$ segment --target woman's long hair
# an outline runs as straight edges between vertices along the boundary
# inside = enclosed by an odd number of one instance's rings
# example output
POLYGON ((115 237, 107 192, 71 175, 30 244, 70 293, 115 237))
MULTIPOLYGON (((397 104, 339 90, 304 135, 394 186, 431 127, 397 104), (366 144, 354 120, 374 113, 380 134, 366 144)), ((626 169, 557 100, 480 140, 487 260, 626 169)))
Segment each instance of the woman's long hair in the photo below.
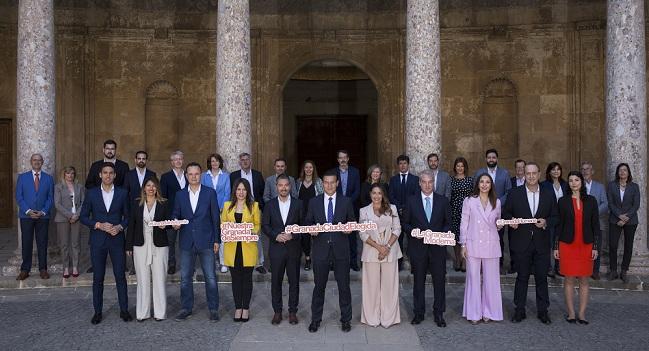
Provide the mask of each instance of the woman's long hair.
MULTIPOLYGON (((580 194, 579 199, 582 201, 586 198, 587 194, 587 189, 582 173, 579 171, 571 171, 570 173, 569 171, 567 178, 569 182, 570 175, 571 176, 577 176, 581 181, 581 186, 579 194, 580 194)), ((571 193, 572 195, 572 191, 571 189, 571 193)))
POLYGON ((380 215, 387 214, 392 215, 390 204, 388 200, 387 193, 384 187, 381 183, 373 183, 370 188, 370 197, 372 192, 375 188, 376 188, 380 189, 382 197, 381 201, 381 205, 379 209, 379 213, 380 215))
POLYGON ((304 169, 306 164, 309 163, 313 166, 312 180, 314 184, 315 182, 315 181, 318 177, 317 169, 315 164, 314 161, 310 160, 305 160, 302 164, 302 166, 300 172, 299 180, 302 181, 306 180, 305 179, 305 174, 304 169))
POLYGON ((162 197, 160 187, 160 183, 157 177, 153 176, 153 177, 146 178, 141 189, 140 196, 137 200, 139 200, 139 206, 143 206, 146 202, 146 192, 145 190, 146 186, 149 182, 153 183, 154 187, 156 188, 156 192, 155 197, 157 202, 161 203, 166 201, 166 199, 162 197))
POLYGON ((491 186, 488 194, 488 198, 491 205, 494 209, 496 208, 497 200, 497 199, 494 188, 494 183, 492 177, 487 173, 481 173, 477 178, 475 182, 473 190, 471 196, 474 197, 479 197, 480 193, 480 186, 479 188, 480 181, 483 177, 487 177, 489 179, 491 186))
POLYGON ((229 206, 228 211, 232 210, 236 206, 237 202, 236 191, 240 184, 243 184, 246 191, 246 197, 245 202, 246 206, 251 213, 254 201, 252 197, 251 191, 250 184, 247 179, 243 178, 239 178, 233 184, 231 193, 230 202, 231 202, 229 206))
POLYGON ((615 178, 615 182, 619 184, 620 180, 619 173, 620 170, 623 166, 627 168, 628 174, 627 183, 631 183, 632 181, 632 176, 630 166, 626 163, 621 163, 616 167, 615 178))

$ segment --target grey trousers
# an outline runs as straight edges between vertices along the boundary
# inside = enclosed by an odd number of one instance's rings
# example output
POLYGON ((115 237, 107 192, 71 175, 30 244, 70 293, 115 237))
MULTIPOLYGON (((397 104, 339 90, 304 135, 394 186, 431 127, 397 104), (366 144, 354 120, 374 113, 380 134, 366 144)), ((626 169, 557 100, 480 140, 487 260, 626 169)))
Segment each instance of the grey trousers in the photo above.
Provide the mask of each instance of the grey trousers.
POLYGON ((62 261, 64 269, 69 267, 70 259, 72 262, 72 267, 77 267, 78 269, 80 250, 80 237, 79 233, 80 227, 80 222, 78 221, 72 225, 68 222, 58 222, 56 223, 62 261))

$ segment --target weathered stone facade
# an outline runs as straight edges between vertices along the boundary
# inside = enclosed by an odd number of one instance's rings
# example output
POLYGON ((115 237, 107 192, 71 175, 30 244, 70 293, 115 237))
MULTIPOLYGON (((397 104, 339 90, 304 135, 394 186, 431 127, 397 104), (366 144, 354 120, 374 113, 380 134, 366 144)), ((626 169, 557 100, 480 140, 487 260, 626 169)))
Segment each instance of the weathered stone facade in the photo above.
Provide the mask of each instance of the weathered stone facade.
MULTIPOLYGON (((606 1, 524 0, 475 2, 439 0, 441 76, 441 147, 443 167, 448 169, 456 156, 466 156, 472 171, 484 164, 484 149, 494 146, 501 152, 501 165, 510 169, 518 156, 542 164, 558 160, 566 170, 577 168, 582 159, 594 162, 596 179, 604 181, 610 178, 606 149, 605 86, 606 1)), ((151 168, 161 171, 168 167, 168 152, 177 146, 185 151, 186 159, 204 163, 206 155, 217 150, 216 115, 217 1, 58 0, 54 1, 56 42, 56 167, 72 164, 84 175, 91 161, 100 158, 101 142, 109 137, 118 141, 118 156, 132 164, 133 153, 161 141, 152 156, 151 168)), ((366 74, 377 91, 377 109, 374 133, 370 138, 378 163, 393 171, 395 157, 406 150, 405 106, 406 62, 406 1, 328 1, 250 0, 251 119, 253 166, 270 174, 274 157, 294 153, 284 141, 283 89, 296 72, 313 61, 328 59, 350 62, 366 74)), ((16 119, 18 0, 0 0, 0 118, 16 119)))

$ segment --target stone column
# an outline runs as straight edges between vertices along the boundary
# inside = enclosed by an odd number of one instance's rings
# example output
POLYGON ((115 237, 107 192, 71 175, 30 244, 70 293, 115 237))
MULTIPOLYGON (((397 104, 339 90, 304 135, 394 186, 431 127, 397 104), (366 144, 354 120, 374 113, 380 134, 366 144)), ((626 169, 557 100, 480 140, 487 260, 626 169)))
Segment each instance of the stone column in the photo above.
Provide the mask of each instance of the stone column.
POLYGON ((606 118, 608 179, 614 179, 616 166, 622 162, 629 163, 633 177, 633 181, 640 186, 641 202, 638 213, 640 222, 635 236, 634 253, 631 263, 631 270, 637 272, 649 272, 649 252, 647 244, 647 209, 646 205, 647 159, 646 89, 646 69, 644 0, 608 0, 607 9, 607 34, 606 89, 606 118))
MULTIPOLYGON (((17 147, 16 160, 17 172, 24 172, 30 169, 30 158, 33 153, 41 153, 44 159, 43 170, 58 179, 55 174, 56 170, 55 165, 55 120, 55 39, 53 0, 20 0, 18 14, 17 91, 17 113, 16 117, 17 133, 16 139, 17 147)), ((18 249, 19 253, 21 243, 19 231, 18 249)))
POLYGON ((438 0, 407 0, 407 42, 406 85, 406 108, 405 119, 406 141, 406 152, 410 158, 412 171, 416 173, 427 168, 426 156, 432 152, 441 153, 441 132, 440 84, 440 43, 439 20, 439 7, 438 0))
POLYGON ((216 122, 217 150, 224 159, 225 166, 230 172, 238 168, 238 154, 242 152, 251 152, 251 76, 249 0, 219 0, 218 6, 216 81, 216 122))

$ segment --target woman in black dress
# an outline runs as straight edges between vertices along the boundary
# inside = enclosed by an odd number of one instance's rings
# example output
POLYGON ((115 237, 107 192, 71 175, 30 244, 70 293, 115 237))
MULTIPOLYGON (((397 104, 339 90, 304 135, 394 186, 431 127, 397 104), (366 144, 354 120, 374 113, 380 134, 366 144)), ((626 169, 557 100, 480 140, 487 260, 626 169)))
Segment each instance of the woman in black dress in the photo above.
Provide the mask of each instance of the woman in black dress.
MULTIPOLYGON (((322 181, 318 176, 317 170, 314 162, 310 160, 305 160, 302 165, 300 173, 300 177, 296 180, 296 185, 298 196, 302 203, 304 208, 304 213, 307 213, 309 201, 316 196, 324 193, 322 181)), ((310 257, 311 247, 311 235, 301 235, 301 244, 305 259, 304 270, 307 271, 311 269, 311 261, 310 257)))
POLYGON ((461 247, 459 244, 461 218, 463 202, 465 198, 471 195, 473 187, 473 177, 467 176, 468 172, 468 163, 466 159, 462 157, 455 158, 453 169, 454 175, 451 179, 451 196, 450 200, 451 214, 451 231, 455 234, 456 240, 456 245, 454 249, 455 256, 454 261, 454 270, 465 272, 466 270, 466 265, 461 255, 461 247))

